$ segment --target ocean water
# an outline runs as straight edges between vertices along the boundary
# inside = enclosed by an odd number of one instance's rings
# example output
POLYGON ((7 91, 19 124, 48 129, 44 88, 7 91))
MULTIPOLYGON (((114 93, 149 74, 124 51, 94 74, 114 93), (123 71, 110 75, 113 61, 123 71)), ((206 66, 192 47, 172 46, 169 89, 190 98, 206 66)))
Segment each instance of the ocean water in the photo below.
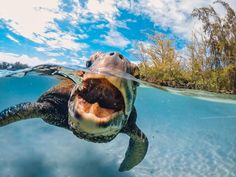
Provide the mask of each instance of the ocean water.
MULTIPOLYGON (((70 131, 47 124, 40 119, 34 119, 17 122, 0 128, 0 177, 50 177, 54 176, 59 177, 98 177, 236 177, 236 106, 235 101, 212 101, 212 99, 197 99, 198 97, 183 96, 157 89, 146 87, 139 87, 137 97, 135 104, 138 116, 137 123, 147 136, 149 140, 149 148, 145 159, 137 166, 127 172, 118 172, 119 165, 123 159, 129 140, 128 136, 120 134, 112 142, 100 144, 92 143, 80 139, 74 136, 70 131)), ((59 81, 52 77, 31 75, 24 77, 4 77, 0 78, 0 111, 15 104, 27 101, 34 101, 44 92, 59 81)))

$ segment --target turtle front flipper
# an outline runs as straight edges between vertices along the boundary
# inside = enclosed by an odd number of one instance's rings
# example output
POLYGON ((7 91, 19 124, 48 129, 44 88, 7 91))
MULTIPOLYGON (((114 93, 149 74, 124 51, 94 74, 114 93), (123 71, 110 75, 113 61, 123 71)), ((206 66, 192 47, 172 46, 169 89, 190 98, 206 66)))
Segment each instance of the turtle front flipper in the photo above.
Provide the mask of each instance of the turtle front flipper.
POLYGON ((120 166, 119 171, 127 171, 131 169, 138 164, 143 160, 146 154, 148 147, 148 140, 144 133, 138 128, 135 122, 136 120, 136 111, 137 110, 133 109, 129 120, 126 127, 122 130, 122 133, 124 133, 130 136, 129 145, 127 150, 125 154, 125 158, 124 159, 120 166))
POLYGON ((126 133, 130 136, 129 145, 125 155, 125 159, 123 161, 120 166, 119 171, 125 171, 129 170, 141 162, 144 158, 146 154, 148 147, 148 140, 144 133, 136 126, 128 133, 126 133))
POLYGON ((8 108, 0 112, 0 127, 3 126, 7 125, 14 122, 22 120, 31 118, 35 118, 43 116, 48 112, 49 105, 48 105, 44 103, 40 103, 36 102, 37 103, 25 102, 27 103, 22 103, 8 108))

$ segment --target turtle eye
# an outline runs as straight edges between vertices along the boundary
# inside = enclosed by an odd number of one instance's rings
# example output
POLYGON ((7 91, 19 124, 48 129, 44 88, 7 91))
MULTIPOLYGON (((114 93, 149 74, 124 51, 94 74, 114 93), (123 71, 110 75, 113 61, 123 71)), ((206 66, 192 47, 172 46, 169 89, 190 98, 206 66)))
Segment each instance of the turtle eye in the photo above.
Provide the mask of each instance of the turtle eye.
POLYGON ((87 60, 89 61, 86 61, 86 66, 87 68, 91 66, 92 65, 92 61, 91 60, 87 60))
POLYGON ((139 79, 140 77, 140 71, 137 65, 133 64, 131 64, 131 73, 135 78, 139 79))
POLYGON ((123 55, 119 54, 119 57, 122 61, 124 59, 123 55))

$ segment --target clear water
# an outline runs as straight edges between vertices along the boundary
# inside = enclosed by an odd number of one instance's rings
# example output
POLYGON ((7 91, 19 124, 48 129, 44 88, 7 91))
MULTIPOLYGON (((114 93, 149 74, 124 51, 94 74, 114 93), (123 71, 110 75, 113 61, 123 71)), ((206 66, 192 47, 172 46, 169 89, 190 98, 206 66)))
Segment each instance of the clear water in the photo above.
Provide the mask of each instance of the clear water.
MULTIPOLYGON (((137 109, 138 117, 137 123, 147 136, 149 140, 149 148, 146 157, 138 166, 127 172, 120 173, 118 170, 120 164, 123 159, 128 143, 129 138, 125 135, 119 135, 112 142, 101 144, 92 143, 79 139, 67 130, 47 124, 40 119, 34 119, 17 122, 0 128, 0 177, 30 177, 34 176, 39 177, 49 177, 53 176, 62 177, 137 177, 146 177, 150 176, 161 177, 236 177, 236 105, 234 99, 212 98, 203 100, 188 96, 182 96, 161 90, 147 87, 139 87, 138 94, 135 104, 137 109)), ((59 82, 52 77, 44 76, 30 75, 21 78, 13 77, 0 77, 0 110, 16 104, 27 101, 34 101, 45 91, 59 82)), ((199 98, 204 98, 201 93, 199 98)), ((206 98, 210 94, 204 94, 206 98)))

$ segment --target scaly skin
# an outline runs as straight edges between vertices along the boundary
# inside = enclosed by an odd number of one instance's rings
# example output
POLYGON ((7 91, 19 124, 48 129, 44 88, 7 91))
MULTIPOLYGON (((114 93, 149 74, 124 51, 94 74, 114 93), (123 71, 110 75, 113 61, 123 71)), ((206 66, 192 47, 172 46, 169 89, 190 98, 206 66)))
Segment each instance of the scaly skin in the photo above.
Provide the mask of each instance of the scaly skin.
MULTIPOLYGON (((126 133, 130 138, 129 146, 119 170, 124 171, 129 170, 142 161, 147 151, 148 145, 148 141, 145 135, 136 125, 136 118, 137 116, 135 108, 133 105, 135 100, 137 84, 130 80, 90 73, 76 72, 73 74, 82 78, 81 83, 75 83, 69 79, 65 79, 59 84, 46 92, 34 103, 22 103, 4 110, 0 114, 0 126, 4 126, 17 121, 32 118, 41 118, 47 123, 67 129, 71 131, 78 137, 89 141, 102 143, 111 141, 120 133, 126 133), (101 89, 108 89, 108 94, 113 99, 112 95, 119 92, 122 96, 123 100, 122 109, 109 114, 113 108, 104 108, 100 106, 100 103, 91 103, 81 97, 83 90, 88 94, 104 94, 99 90, 86 91, 88 90, 86 85, 89 79, 96 80, 105 80, 114 86, 108 86, 104 85, 101 89), (106 115, 109 117, 96 117, 99 115, 106 115), (113 87, 113 92, 109 91, 113 87)), ((87 67, 91 70, 106 68, 116 71, 126 72, 136 77, 137 77, 137 67, 122 56, 121 54, 112 52, 108 54, 100 53, 94 53, 87 62, 87 67)), ((106 96, 102 96, 106 100, 110 98, 106 96)), ((92 84, 90 89, 94 89, 92 84)), ((101 95, 97 98, 100 99, 101 95)))

